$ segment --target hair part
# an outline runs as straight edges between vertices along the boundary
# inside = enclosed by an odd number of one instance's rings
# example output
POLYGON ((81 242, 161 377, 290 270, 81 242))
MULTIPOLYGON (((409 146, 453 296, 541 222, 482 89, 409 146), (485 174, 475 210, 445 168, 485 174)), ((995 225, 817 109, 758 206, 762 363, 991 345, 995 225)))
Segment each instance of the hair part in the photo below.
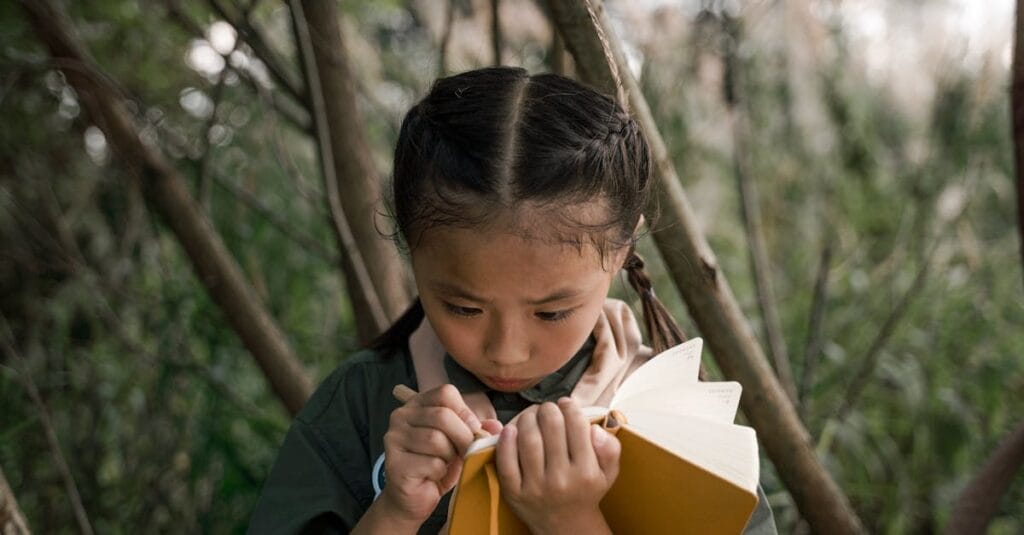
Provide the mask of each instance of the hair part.
MULTIPOLYGON (((402 123, 394 155, 394 166, 387 207, 395 227, 391 236, 402 251, 411 255, 425 232, 438 225, 480 229, 510 216, 513 221, 532 220, 509 229, 525 237, 545 235, 582 248, 588 242, 596 247, 603 262, 609 253, 628 247, 631 254, 637 238, 636 228, 652 194, 653 170, 651 150, 638 124, 616 100, 571 79, 553 74, 530 75, 524 68, 489 67, 438 79, 424 98, 409 110, 402 123), (526 208, 542 210, 543 218, 519 217, 526 208), (591 207, 597 204, 602 210, 575 210, 568 207, 591 207)), ((652 304, 640 288, 648 330, 656 347, 685 338, 650 289, 649 279, 643 276, 652 304)), ((424 317, 418 298, 395 325, 370 345, 378 349, 403 343, 424 317)), ((633 270, 642 274, 642 261, 633 270)))

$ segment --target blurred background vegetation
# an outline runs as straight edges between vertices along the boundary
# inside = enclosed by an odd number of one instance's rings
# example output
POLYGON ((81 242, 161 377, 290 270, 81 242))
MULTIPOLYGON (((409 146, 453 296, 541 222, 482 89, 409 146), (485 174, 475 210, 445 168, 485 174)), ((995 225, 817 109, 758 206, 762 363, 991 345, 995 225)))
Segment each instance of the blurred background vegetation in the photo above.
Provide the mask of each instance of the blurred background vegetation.
MULTIPOLYGON (((1012 3, 945 0, 807 0, 795 19, 786 2, 608 1, 607 8, 723 271, 766 348, 769 326, 757 292, 769 283, 780 336, 772 346, 790 361, 803 418, 822 460, 871 532, 928 533, 942 530, 966 482, 1024 416, 1024 298, 1016 220, 1008 90, 1012 34, 1012 3), (750 200, 760 212, 754 223, 767 254, 759 289, 751 259, 750 200)), ((53 430, 95 532, 242 532, 291 418, 197 277, 167 223, 149 211, 139 189, 37 37, 16 1, 0 3, 0 334, 0 465, 34 532, 77 532, 67 486, 46 431, 53 430)), ((360 344, 329 221, 310 118, 221 9, 242 14, 293 75, 301 79, 290 12, 282 2, 235 0, 86 0, 61 3, 95 62, 123 89, 141 128, 140 140, 167 153, 314 379, 319 381, 360 344)), ((386 178, 400 118, 438 75, 492 64, 491 2, 479 0, 342 1, 345 42, 375 163, 386 178)), ((567 69, 542 6, 529 0, 500 0, 501 61, 536 71, 567 69)), ((1001 501, 989 533, 1024 533, 1024 478, 1017 477, 1001 501)), ((763 479, 782 534, 802 530, 797 512, 766 459, 763 479)), ((650 243, 644 242, 660 294, 691 334, 697 333, 650 243)))

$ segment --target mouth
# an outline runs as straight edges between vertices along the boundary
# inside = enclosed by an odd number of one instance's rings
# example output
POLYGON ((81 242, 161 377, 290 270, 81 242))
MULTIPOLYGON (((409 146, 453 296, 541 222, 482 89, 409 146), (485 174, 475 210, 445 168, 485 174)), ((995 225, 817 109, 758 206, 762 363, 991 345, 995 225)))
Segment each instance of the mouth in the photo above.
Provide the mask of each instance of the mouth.
POLYGON ((487 376, 483 377, 485 383, 496 390, 507 392, 518 392, 528 387, 532 381, 528 379, 506 378, 487 376))

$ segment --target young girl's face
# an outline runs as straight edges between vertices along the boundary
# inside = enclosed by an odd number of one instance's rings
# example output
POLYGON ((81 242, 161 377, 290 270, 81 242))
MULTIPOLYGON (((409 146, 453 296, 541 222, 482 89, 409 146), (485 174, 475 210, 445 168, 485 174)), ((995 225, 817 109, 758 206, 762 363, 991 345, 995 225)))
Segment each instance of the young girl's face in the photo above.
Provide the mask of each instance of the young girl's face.
POLYGON ((483 230, 447 226, 433 228, 423 234, 412 254, 413 271, 425 314, 441 342, 454 359, 491 388, 506 392, 523 391, 563 366, 582 346, 595 326, 614 275, 625 256, 625 251, 614 253, 611 263, 603 262, 596 248, 588 244, 581 249, 551 240, 525 238, 505 229, 483 230))

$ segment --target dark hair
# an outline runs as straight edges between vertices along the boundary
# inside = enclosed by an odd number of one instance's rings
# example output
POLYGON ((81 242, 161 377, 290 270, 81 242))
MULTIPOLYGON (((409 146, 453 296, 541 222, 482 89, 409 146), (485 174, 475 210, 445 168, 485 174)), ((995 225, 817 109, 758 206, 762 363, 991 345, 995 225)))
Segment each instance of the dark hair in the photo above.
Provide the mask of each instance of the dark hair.
MULTIPOLYGON (((638 125, 613 99, 571 79, 552 74, 531 75, 522 68, 492 67, 467 72, 437 80, 426 97, 410 109, 402 124, 395 152, 389 207, 397 228, 393 236, 401 249, 414 250, 422 234, 431 227, 452 225, 473 228, 487 223, 496 214, 527 201, 551 209, 560 220, 560 239, 582 247, 584 238, 592 241, 603 257, 607 248, 631 247, 628 261, 629 279, 644 300, 644 320, 655 349, 662 350, 686 339, 654 296, 640 260, 633 251, 635 229, 647 205, 652 189, 652 156, 638 125), (606 200, 606 221, 580 221, 565 213, 564 206, 606 200)), ((419 324, 424 314, 418 298, 395 324, 370 345, 378 349, 399 347, 419 324)))

